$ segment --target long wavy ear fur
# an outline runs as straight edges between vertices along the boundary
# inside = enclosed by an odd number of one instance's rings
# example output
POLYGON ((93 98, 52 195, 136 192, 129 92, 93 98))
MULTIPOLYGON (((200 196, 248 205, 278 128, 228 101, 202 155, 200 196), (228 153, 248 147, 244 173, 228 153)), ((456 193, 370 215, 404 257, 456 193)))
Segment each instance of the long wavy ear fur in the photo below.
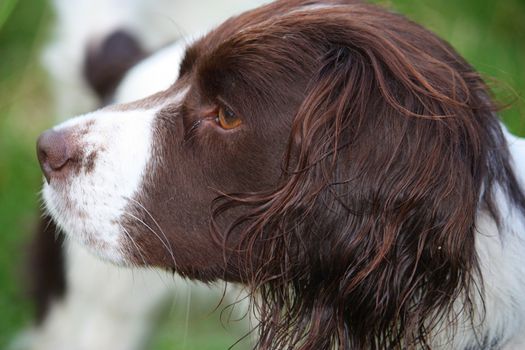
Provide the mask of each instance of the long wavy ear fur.
POLYGON ((475 221, 479 210, 486 210, 498 221, 498 212, 492 197, 496 184, 524 209, 523 197, 510 168, 506 144, 486 88, 478 74, 447 45, 427 31, 399 16, 364 5, 356 5, 348 15, 336 13, 331 17, 326 14, 302 27, 294 22, 294 29, 323 51, 319 66, 308 87, 306 96, 294 119, 285 164, 285 176, 281 186, 270 193, 229 197, 235 205, 251 208, 250 213, 239 219, 232 227, 242 227, 239 249, 246 255, 246 279, 257 293, 260 335, 259 346, 264 349, 296 348, 301 349, 399 349, 430 348, 429 337, 444 324, 453 326, 460 312, 467 316, 474 312, 471 298, 482 289, 475 249, 475 221), (463 309, 451 308, 456 298, 462 298, 463 309))

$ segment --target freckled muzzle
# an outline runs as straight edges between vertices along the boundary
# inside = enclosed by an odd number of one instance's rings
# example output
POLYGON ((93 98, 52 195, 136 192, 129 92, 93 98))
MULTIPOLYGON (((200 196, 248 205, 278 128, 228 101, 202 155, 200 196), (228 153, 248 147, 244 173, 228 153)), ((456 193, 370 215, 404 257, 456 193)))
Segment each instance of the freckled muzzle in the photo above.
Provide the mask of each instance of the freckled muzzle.
POLYGON ((126 208, 140 190, 144 174, 151 157, 152 122, 155 116, 155 110, 119 110, 104 109, 71 119, 43 133, 37 141, 37 155, 46 181, 42 193, 46 209, 60 229, 69 237, 77 241, 104 259, 119 263, 126 263, 127 247, 130 243, 130 234, 122 227, 121 222, 128 215, 126 208))

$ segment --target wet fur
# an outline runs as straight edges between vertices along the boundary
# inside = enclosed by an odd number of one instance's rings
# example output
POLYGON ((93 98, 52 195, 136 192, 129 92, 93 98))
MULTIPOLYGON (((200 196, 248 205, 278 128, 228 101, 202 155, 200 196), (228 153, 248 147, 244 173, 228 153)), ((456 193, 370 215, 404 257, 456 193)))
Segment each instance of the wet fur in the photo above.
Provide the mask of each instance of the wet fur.
MULTIPOLYGON (((511 137, 501 128, 489 91, 478 73, 447 44, 420 26, 378 7, 354 1, 280 1, 231 19, 188 48, 177 82, 170 88, 142 101, 97 112, 101 117, 130 111, 155 110, 151 154, 135 197, 124 210, 141 219, 119 218, 128 236, 118 242, 124 249, 123 263, 143 264, 172 269, 185 276, 209 282, 218 279, 244 283, 250 288, 259 318, 259 348, 264 349, 487 349, 503 347, 518 336, 516 330, 524 325, 523 284, 502 286, 505 291, 499 296, 521 308, 506 319, 491 307, 495 280, 484 279, 492 272, 485 264, 501 249, 510 252, 504 241, 522 243, 525 198, 514 161, 507 145, 511 137), (225 104, 244 120, 239 130, 224 133, 203 117, 209 110, 225 104), (167 243, 147 233, 144 227, 158 227, 167 234, 167 243), (512 323, 516 329, 505 329, 506 322, 512 323)), ((519 259, 501 264, 511 277, 513 271, 523 277, 519 259)), ((80 118, 67 126, 87 120, 80 118)))

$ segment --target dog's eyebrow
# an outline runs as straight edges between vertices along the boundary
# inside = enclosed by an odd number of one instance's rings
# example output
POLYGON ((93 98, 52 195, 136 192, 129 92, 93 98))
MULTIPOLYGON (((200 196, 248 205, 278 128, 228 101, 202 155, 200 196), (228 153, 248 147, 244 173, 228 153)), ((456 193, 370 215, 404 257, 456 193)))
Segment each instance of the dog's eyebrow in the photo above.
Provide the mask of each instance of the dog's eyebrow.
POLYGON ((193 67, 199 55, 199 50, 197 46, 193 45, 186 50, 183 60, 181 62, 179 72, 179 76, 182 76, 188 73, 193 67))

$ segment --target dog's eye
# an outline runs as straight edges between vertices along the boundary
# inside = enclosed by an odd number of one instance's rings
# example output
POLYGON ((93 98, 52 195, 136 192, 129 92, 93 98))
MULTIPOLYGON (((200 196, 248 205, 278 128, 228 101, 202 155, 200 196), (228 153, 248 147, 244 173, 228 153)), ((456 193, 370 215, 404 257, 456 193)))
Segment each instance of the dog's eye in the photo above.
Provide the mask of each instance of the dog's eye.
POLYGON ((234 112, 229 109, 224 107, 220 107, 218 110, 216 121, 223 129, 228 130, 233 129, 237 127, 241 124, 241 119, 234 114, 234 112))

